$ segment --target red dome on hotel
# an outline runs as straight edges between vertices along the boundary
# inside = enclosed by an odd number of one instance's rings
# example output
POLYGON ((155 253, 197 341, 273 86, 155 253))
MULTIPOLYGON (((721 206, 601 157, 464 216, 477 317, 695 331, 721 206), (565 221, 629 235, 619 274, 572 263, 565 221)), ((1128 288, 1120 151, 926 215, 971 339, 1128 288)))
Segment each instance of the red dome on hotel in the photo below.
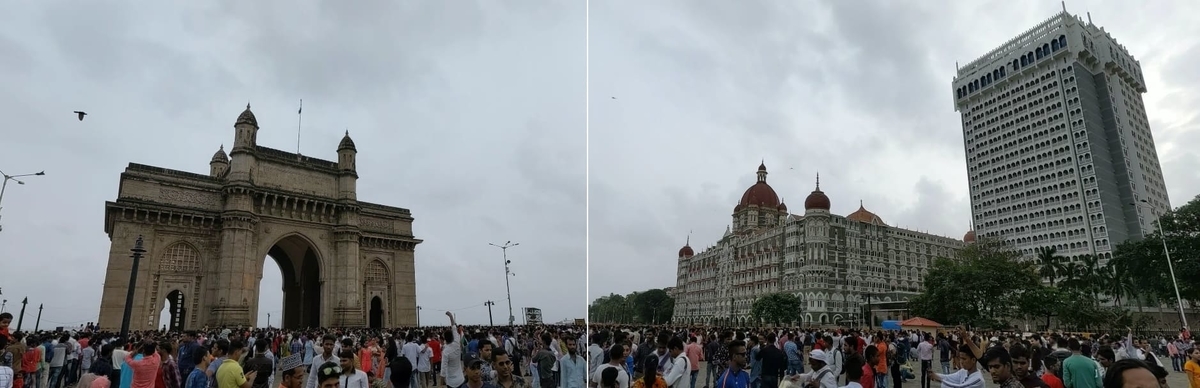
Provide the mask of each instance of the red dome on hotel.
POLYGON ((830 199, 821 190, 819 184, 819 173, 817 177, 815 190, 807 197, 804 203, 805 210, 811 210, 815 209, 828 211, 831 207, 830 199))
POLYGON ((679 251, 679 257, 689 257, 694 256, 694 252, 692 248, 688 245, 683 246, 679 251))
POLYGON ((735 209, 739 210, 748 206, 755 205, 766 208, 775 209, 781 204, 779 197, 770 185, 766 183, 766 169, 765 164, 760 164, 758 171, 758 181, 745 191, 738 205, 735 209))

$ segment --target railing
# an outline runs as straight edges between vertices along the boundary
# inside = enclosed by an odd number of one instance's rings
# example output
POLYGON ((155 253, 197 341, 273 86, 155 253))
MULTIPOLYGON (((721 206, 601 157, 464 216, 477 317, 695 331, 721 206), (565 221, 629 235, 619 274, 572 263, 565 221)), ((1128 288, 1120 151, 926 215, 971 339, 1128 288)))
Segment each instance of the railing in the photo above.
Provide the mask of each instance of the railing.
POLYGON ((1062 11, 1047 19, 1038 25, 1027 30, 1016 37, 1006 42, 999 47, 970 62, 958 70, 958 75, 964 75, 976 71, 980 67, 993 62, 1008 55, 1012 51, 1022 47, 1030 42, 1041 39, 1057 29, 1046 29, 1054 24, 1061 24, 1064 22, 1063 18, 1072 16, 1069 13, 1062 11))
POLYGON ((183 171, 164 168, 134 163, 130 163, 127 167, 126 171, 141 172, 163 175, 173 176, 187 179, 198 180, 208 182, 215 182, 219 180, 208 175, 199 174, 183 171))

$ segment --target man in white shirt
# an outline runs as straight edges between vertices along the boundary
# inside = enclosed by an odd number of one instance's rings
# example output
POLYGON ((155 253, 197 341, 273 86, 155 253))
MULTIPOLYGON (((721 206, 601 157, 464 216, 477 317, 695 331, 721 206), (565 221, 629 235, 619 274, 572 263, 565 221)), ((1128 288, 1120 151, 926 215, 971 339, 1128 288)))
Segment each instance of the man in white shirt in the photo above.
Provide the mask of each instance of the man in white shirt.
POLYGON ((664 374, 664 379, 668 387, 673 388, 688 388, 691 384, 690 363, 684 352, 684 345, 682 339, 676 336, 672 336, 669 341, 667 355, 663 356, 672 358, 670 369, 664 374))
POLYGON ((442 369, 441 374, 445 379, 447 387, 460 387, 466 380, 463 369, 462 350, 462 337, 452 312, 447 311, 446 314, 450 321, 450 333, 443 335, 444 342, 442 360, 442 369))
POLYGON ((321 352, 313 356, 306 382, 305 388, 318 388, 317 376, 319 367, 326 362, 340 363, 339 358, 335 355, 334 350, 336 339, 333 335, 325 335, 321 340, 321 352))
POLYGON ((934 340, 932 336, 927 334, 924 340, 917 345, 917 356, 920 361, 921 371, 921 388, 930 388, 931 384, 929 376, 929 371, 932 367, 932 363, 934 350, 934 340))
POLYGON ((603 359, 605 355, 602 346, 607 340, 606 332, 601 331, 592 335, 590 346, 588 348, 588 362, 589 366, 588 375, 592 376, 603 363, 603 359))
POLYGON ((588 386, 594 388, 600 385, 604 371, 608 369, 613 369, 617 370, 617 388, 629 388, 630 384, 630 377, 625 369, 622 357, 624 353, 623 345, 617 344, 611 347, 608 353, 610 359, 609 363, 603 364, 597 368, 590 376, 588 386))
POLYGON ((829 367, 827 355, 823 350, 812 350, 809 355, 809 363, 813 371, 811 372, 792 376, 787 378, 798 382, 805 386, 814 385, 818 388, 838 388, 837 377, 829 367))

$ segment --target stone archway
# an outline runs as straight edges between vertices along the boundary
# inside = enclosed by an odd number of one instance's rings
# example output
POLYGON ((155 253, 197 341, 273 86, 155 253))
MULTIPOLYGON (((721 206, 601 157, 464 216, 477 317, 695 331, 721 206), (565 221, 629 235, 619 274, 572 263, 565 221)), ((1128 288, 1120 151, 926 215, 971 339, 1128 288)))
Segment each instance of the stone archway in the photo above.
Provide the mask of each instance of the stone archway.
POLYGON ((160 326, 165 326, 168 331, 177 331, 182 329, 183 325, 187 318, 186 296, 181 290, 173 290, 166 295, 165 300, 165 307, 167 318, 166 322, 160 322, 160 326))
POLYGON ((377 260, 388 269, 387 287, 378 289, 384 327, 416 325, 415 248, 421 241, 412 235, 412 213, 407 209, 357 201, 356 146, 347 133, 336 147, 336 160, 326 160, 256 145, 259 126, 248 106, 235 120, 233 145, 227 155, 222 146, 208 163, 207 175, 134 163, 130 163, 121 175, 117 200, 106 203, 105 228, 111 243, 98 324, 103 331, 120 328, 132 267, 128 252, 140 235, 144 237, 145 256, 139 267, 130 326, 131 330, 155 330, 168 293, 179 292, 183 297, 180 329, 257 326, 258 297, 263 266, 268 257, 279 265, 284 281, 284 327, 366 327, 371 298, 363 287, 367 260, 377 260))
MULTIPOLYGON (((283 283, 282 320, 279 327, 293 329, 321 326, 322 296, 321 260, 318 252, 311 240, 299 233, 295 233, 282 237, 268 248, 263 265, 259 266, 258 278, 261 282, 266 260, 274 260, 281 272, 283 283)), ((257 305, 259 298, 255 297, 254 317, 262 307, 257 305)))
POLYGON ((368 327, 375 329, 382 328, 384 312, 383 309, 383 303, 380 297, 376 296, 371 298, 370 306, 368 327))

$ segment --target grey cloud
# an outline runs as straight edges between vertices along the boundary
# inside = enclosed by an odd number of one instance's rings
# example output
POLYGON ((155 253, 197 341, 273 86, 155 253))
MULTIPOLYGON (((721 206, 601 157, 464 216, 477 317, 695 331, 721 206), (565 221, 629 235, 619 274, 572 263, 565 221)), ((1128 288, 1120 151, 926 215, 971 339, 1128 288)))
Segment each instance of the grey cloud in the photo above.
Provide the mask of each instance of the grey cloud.
MULTIPOLYGON (((546 2, 521 4, 366 1, 347 5, 324 2, 275 2, 141 3, 114 0, 94 4, 48 1, 19 5, 0 15, 0 47, 6 52, 0 86, 20 92, 0 94, 0 116, 8 119, 0 134, 0 168, 7 172, 46 168, 48 176, 5 192, 0 257, 6 269, 0 279, 5 295, 26 294, 48 307, 42 323, 94 321, 99 293, 80 298, 52 292, 11 274, 61 273, 61 280, 83 289, 99 290, 111 244, 102 232, 103 202, 115 198, 118 175, 129 161, 201 173, 220 144, 231 145, 233 120, 249 99, 260 122, 259 144, 288 151, 296 148, 298 98, 305 98, 301 152, 329 160, 346 128, 359 146, 359 199, 409 208, 415 216, 414 233, 426 241, 417 248, 418 303, 424 307, 422 323, 443 321, 437 310, 475 306, 458 312, 465 322, 487 322, 487 311, 481 303, 504 293, 501 253, 486 243, 511 239, 523 245, 510 251, 518 277, 513 278, 513 305, 541 307, 550 320, 583 317, 585 296, 584 149, 585 12, 583 3, 546 2), (78 122, 70 111, 88 110, 86 121, 78 122), (12 257, 27 258, 10 266, 12 257)), ((268 270, 264 277, 262 320, 279 293, 278 274, 268 270)))
MULTIPOLYGON (((812 189, 814 172, 819 171, 835 212, 846 215, 857 208, 857 199, 892 224, 952 237, 961 237, 968 225, 969 211, 960 125, 951 103, 948 85, 955 74, 954 63, 971 61, 1060 11, 1058 3, 1027 1, 986 7, 931 1, 897 4, 881 1, 740 2, 736 7, 717 1, 675 1, 644 5, 625 2, 593 2, 591 16, 591 229, 590 297, 675 285, 675 255, 687 230, 694 230, 690 244, 699 251, 719 239, 742 192, 754 181, 753 168, 765 157, 771 184, 794 212, 802 212, 802 200, 812 189)), ((1183 9, 1196 6, 1184 1, 1163 1, 1131 9, 1123 1, 1082 4, 1139 58, 1165 58, 1163 66, 1144 69, 1157 74, 1186 73, 1187 58, 1178 55, 1193 44, 1187 32, 1196 30, 1183 9)), ((1195 95, 1194 81, 1182 77, 1166 78, 1179 92, 1180 107, 1169 106, 1170 118, 1152 119, 1160 147, 1188 144, 1199 130, 1178 127, 1171 137, 1161 135, 1163 122, 1192 124, 1181 105, 1195 95)), ((1161 156, 1172 193, 1200 191, 1189 151, 1161 156)), ((1162 95, 1151 89, 1147 103, 1162 95)))

